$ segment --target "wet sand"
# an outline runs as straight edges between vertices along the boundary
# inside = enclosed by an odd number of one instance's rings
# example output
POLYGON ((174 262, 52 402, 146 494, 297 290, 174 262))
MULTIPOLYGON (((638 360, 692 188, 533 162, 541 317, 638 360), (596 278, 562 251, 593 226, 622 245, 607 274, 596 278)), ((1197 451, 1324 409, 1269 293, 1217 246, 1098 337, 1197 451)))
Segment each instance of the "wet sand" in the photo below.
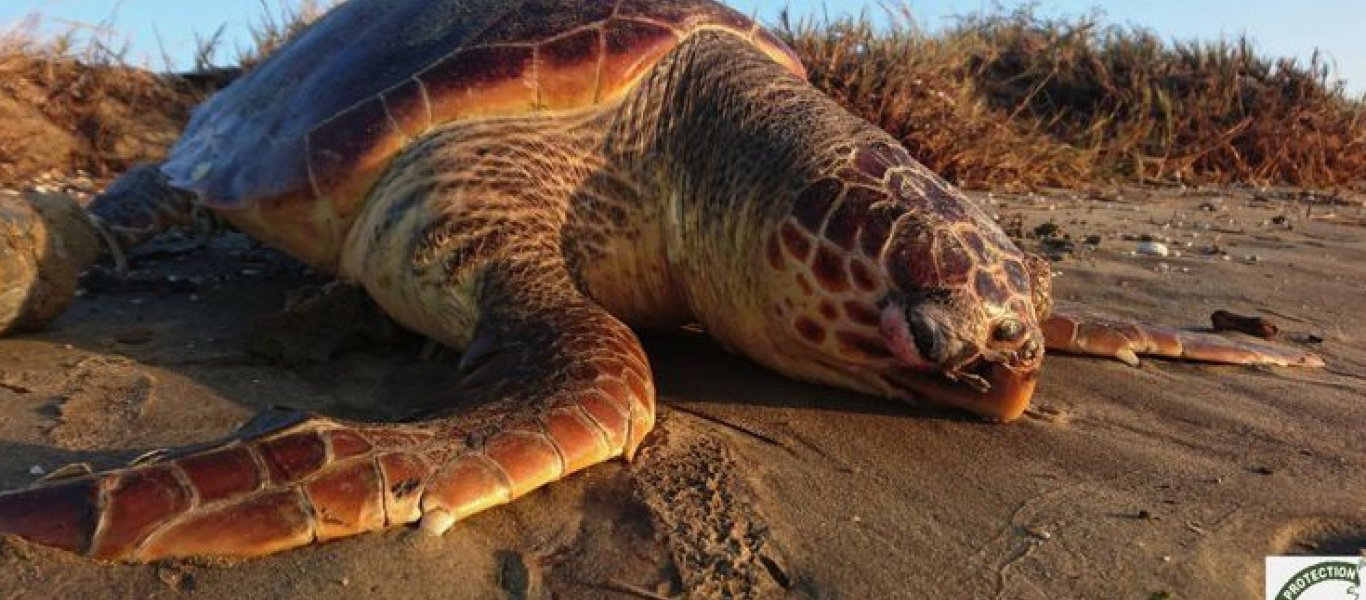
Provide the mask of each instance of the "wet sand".
MULTIPOLYGON (((634 463, 610 462, 458 524, 441 539, 400 528, 246 562, 167 561, 149 565, 106 565, 12 539, 0 541, 0 597, 393 598, 913 597, 1014 598, 1105 597, 1249 598, 1261 595, 1263 555, 1279 553, 1355 554, 1366 542, 1366 211, 1358 204, 1307 207, 1301 200, 1229 190, 1216 194, 1131 190, 1099 199, 1063 194, 994 197, 994 212, 1022 216, 1024 231, 1051 220, 1076 241, 1098 234, 1099 248, 1069 253, 1056 266, 1056 297, 1144 321, 1202 329, 1215 309, 1262 315, 1280 324, 1283 343, 1306 344, 1329 362, 1323 370, 1213 366, 1147 359, 1139 368, 1093 358, 1050 355, 1032 409, 1019 422, 995 426, 955 412, 906 405, 789 381, 724 352, 701 335, 684 332, 645 335, 661 392, 659 425, 634 463), (1179 257, 1132 255, 1142 234, 1170 239, 1179 257), (1213 244, 1231 259, 1200 252, 1213 244)), ((200 249, 192 239, 166 239, 142 251, 133 283, 94 279, 68 312, 44 332, 0 340, 0 486, 11 490, 72 461, 111 467, 151 449, 198 442, 226 434, 257 411, 279 405, 356 419, 401 419, 429 410, 452 379, 454 355, 425 352, 422 340, 381 330, 353 340, 327 339, 325 320, 258 321, 280 310, 288 296, 326 283, 274 252, 229 234, 200 249), (248 334, 254 321, 285 335, 265 342, 248 334)))

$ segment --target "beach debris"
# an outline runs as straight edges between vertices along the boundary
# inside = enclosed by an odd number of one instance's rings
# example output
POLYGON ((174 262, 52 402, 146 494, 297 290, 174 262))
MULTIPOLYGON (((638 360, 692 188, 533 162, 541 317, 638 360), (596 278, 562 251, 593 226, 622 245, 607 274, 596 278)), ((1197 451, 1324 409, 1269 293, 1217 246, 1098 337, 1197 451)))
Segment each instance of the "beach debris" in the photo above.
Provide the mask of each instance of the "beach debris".
POLYGON ((1040 224, 1032 230, 1035 237, 1042 238, 1058 237, 1061 233, 1061 227, 1054 222, 1051 221, 1040 224))
POLYGON ((18 394, 28 394, 33 392, 32 389, 22 385, 8 381, 0 380, 0 389, 6 390, 18 394))
POLYGON ((1041 541, 1046 541, 1052 539, 1053 535, 1050 531, 1041 527, 1032 526, 1025 528, 1025 532, 1032 537, 1041 541))
POLYGON ((760 554, 759 557, 761 563, 778 585, 785 589, 789 589, 792 585, 792 579, 783 565, 767 554, 760 554))
POLYGON ((1145 241, 1138 244, 1136 252, 1141 255, 1165 257, 1170 256, 1170 250, 1165 244, 1153 241, 1145 241))
POLYGON ((188 592, 192 591, 197 587, 197 583, 193 573, 187 572, 183 566, 166 564, 158 565, 157 576, 158 580, 172 590, 179 592, 188 592))
POLYGON ((1067 254, 1075 253, 1077 246, 1069 234, 1063 231, 1062 227, 1055 222, 1050 221, 1041 224, 1032 229, 1028 237, 1038 239, 1042 248, 1044 255, 1052 261, 1062 261, 1067 254))
POLYGON ((1210 317, 1213 329, 1217 331, 1236 331, 1269 340, 1278 334, 1279 328, 1273 323, 1262 317, 1241 315, 1225 310, 1216 310, 1210 317))

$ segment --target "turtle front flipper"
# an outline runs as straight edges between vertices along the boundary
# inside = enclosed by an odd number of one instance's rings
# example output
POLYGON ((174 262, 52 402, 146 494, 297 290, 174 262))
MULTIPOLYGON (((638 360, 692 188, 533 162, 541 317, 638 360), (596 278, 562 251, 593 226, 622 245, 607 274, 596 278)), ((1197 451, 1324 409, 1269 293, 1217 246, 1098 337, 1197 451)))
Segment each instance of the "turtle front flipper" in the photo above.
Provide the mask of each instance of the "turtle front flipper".
POLYGON ((585 299, 564 298, 555 308, 523 300, 499 281, 485 284, 490 302, 459 367, 463 377, 452 395, 458 407, 432 420, 403 424, 363 424, 298 413, 266 413, 221 442, 153 455, 125 469, 46 480, 29 489, 0 495, 0 532, 105 560, 150 561, 165 557, 202 556, 248 557, 418 521, 426 532, 441 534, 460 518, 512 500, 568 474, 619 455, 631 456, 654 423, 654 389, 643 351, 630 329, 585 299))
POLYGON ((364 427, 307 415, 278 413, 257 418, 226 440, 193 448, 164 451, 119 470, 42 481, 27 489, 0 495, 0 532, 101 559, 147 561, 163 557, 199 555, 250 556, 286 549, 314 541, 381 527, 404 514, 406 482, 425 466, 417 450, 436 436, 436 428, 364 427))
POLYGON ((1286 346, 1228 338, 1213 334, 1180 330, 1098 315, 1074 308, 1056 308, 1042 325, 1048 351, 1112 357, 1132 366, 1138 366, 1140 355, 1155 356, 1205 362, 1236 364, 1263 364, 1281 366, 1323 367, 1324 363, 1320 357, 1310 352, 1286 346))

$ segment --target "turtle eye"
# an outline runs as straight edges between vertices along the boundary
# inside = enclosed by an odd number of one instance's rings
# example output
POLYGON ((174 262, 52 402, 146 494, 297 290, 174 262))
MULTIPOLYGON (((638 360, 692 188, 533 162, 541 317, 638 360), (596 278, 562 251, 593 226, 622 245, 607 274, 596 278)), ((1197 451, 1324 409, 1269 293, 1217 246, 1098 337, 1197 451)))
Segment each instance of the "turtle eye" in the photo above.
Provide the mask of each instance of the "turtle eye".
POLYGON ((1025 332, 1025 328, 1023 324, 1020 320, 1013 318, 1006 318, 999 323, 993 332, 993 339, 999 342, 1018 342, 1025 332))
POLYGON ((913 312, 908 320, 911 333, 917 350, 923 359, 935 363, 942 362, 946 354, 943 336, 933 322, 917 312, 913 312))

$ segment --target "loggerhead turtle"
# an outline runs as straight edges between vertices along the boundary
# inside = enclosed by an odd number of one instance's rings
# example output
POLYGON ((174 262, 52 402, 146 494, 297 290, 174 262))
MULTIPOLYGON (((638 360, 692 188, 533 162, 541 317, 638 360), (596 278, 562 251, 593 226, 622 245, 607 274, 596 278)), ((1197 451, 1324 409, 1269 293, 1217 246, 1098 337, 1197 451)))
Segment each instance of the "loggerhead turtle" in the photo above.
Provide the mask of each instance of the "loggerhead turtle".
MULTIPOLYGON (((631 328, 700 323, 719 343, 789 377, 897 399, 933 400, 1005 422, 1022 414, 1046 348, 1134 360, 1141 353, 1210 361, 1315 364, 1318 358, 1299 352, 1052 312, 1047 263, 1020 251, 984 211, 914 160, 887 133, 851 115, 806 83, 800 61, 781 42, 738 13, 708 0, 352 0, 329 13, 268 60, 201 106, 165 164, 129 173, 81 214, 48 215, 48 235, 11 236, 78 263, 90 257, 69 247, 100 232, 116 252, 186 219, 195 201, 256 237, 363 287, 394 320, 462 352, 458 390, 469 408, 403 424, 358 423, 305 414, 260 417, 219 443, 160 453, 124 469, 94 474, 79 471, 0 497, 0 531, 102 559, 146 560, 187 555, 255 555, 416 521, 429 533, 608 458, 633 455, 654 423, 655 393, 647 359, 631 328)), ((9 288, 70 290, 52 279, 76 269, 41 266, 39 248, 3 255, 9 288)), ((0 314, 16 324, 27 318, 15 294, 0 294, 0 314)), ((29 325, 54 312, 50 297, 28 316, 29 325)))

